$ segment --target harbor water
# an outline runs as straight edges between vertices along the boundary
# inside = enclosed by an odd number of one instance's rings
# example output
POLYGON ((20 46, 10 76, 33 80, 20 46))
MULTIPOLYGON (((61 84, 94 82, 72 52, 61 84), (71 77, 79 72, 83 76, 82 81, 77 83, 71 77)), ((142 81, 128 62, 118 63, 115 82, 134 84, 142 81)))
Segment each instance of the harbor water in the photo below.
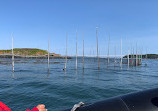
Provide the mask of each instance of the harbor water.
POLYGON ((85 58, 84 65, 84 70, 83 65, 82 58, 78 58, 78 63, 77 70, 75 70, 75 62, 76 62, 75 58, 68 59, 67 64, 67 68, 65 72, 63 69, 65 66, 65 59, 50 59, 49 71, 48 68, 47 59, 15 59, 15 71, 16 72, 12 73, 12 68, 11 59, 6 59, 2 58, 4 59, 0 59, 0 100, 6 104, 14 111, 23 111, 30 107, 30 109, 39 104, 45 104, 47 109, 50 111, 56 111, 67 108, 73 107, 73 105, 81 101, 85 103, 90 103, 121 95, 137 91, 141 91, 141 90, 153 88, 157 88, 158 84, 158 60, 147 59, 147 60, 143 59, 142 65, 135 67, 130 67, 126 64, 122 64, 122 67, 120 67, 120 63, 114 63, 110 62, 107 66, 107 59, 101 58, 99 68, 98 70, 98 65, 97 58, 85 58))

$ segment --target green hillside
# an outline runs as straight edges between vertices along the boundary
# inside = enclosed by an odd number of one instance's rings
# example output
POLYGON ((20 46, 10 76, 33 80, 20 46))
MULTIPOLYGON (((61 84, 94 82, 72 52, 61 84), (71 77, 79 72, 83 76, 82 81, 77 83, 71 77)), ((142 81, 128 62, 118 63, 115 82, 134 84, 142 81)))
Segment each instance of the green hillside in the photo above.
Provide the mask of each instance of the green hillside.
MULTIPOLYGON (((49 53, 45 50, 38 49, 28 48, 18 48, 14 49, 14 54, 17 55, 30 55, 35 56, 42 55, 46 55, 49 53)), ((0 54, 11 54, 11 50, 0 50, 0 54)))

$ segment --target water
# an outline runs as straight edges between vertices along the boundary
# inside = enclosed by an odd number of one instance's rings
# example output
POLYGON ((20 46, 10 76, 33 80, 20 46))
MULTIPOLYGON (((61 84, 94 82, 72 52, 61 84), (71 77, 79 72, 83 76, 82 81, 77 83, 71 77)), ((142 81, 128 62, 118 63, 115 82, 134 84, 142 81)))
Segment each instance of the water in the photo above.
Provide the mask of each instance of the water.
POLYGON ((121 69, 119 64, 113 65, 115 64, 110 64, 107 68, 106 59, 100 59, 100 66, 99 71, 97 65, 97 58, 85 58, 85 68, 83 71, 82 64, 82 60, 80 57, 78 60, 78 71, 75 70, 75 58, 68 60, 67 68, 66 72, 62 70, 65 64, 65 59, 50 59, 50 68, 48 73, 47 66, 47 60, 45 59, 42 60, 38 59, 16 59, 15 68, 15 73, 12 73, 12 67, 10 59, 0 59, 0 100, 6 104, 14 111, 21 111, 30 108, 30 109, 39 104, 45 104, 47 108, 51 111, 63 109, 70 107, 79 102, 82 101, 85 103, 89 103, 94 102, 108 98, 132 92, 144 90, 145 89, 156 88, 158 84, 157 77, 158 79, 158 70, 157 68, 158 64, 158 60, 143 60, 142 66, 128 68, 124 63, 121 69), (146 63, 149 65, 145 66, 145 64, 146 63))

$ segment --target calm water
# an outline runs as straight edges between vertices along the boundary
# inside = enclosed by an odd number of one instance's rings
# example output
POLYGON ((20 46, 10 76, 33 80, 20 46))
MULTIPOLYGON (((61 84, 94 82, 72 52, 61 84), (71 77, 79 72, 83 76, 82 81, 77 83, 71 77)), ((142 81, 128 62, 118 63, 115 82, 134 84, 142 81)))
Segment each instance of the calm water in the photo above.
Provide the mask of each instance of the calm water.
POLYGON ((49 74, 47 68, 47 60, 33 59, 16 59, 15 68, 15 73, 12 73, 11 59, 0 59, 0 100, 6 104, 14 111, 23 111, 27 108, 31 108, 41 103, 45 104, 47 108, 51 111, 58 110, 70 107, 79 102, 82 101, 85 103, 89 103, 97 101, 106 99, 107 98, 124 94, 145 89, 154 88, 158 87, 158 67, 157 69, 158 64, 158 60, 143 60, 143 65, 136 67, 131 67, 128 69, 127 65, 123 65, 121 70, 119 64, 115 65, 111 63, 107 68, 106 59, 100 59, 100 68, 98 71, 97 63, 97 59, 91 58, 85 58, 85 68, 83 72, 82 65, 82 59, 78 59, 78 71, 75 70, 75 59, 68 60, 67 68, 66 72, 61 69, 64 68, 65 60, 61 59, 51 59, 49 74), (145 66, 145 64, 146 63, 149 65, 145 66))

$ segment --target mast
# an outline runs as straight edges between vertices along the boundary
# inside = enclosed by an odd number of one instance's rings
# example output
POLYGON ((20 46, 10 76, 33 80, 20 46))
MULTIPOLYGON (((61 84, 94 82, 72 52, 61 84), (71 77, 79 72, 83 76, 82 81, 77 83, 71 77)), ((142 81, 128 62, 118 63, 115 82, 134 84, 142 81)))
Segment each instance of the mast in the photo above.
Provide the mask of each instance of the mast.
POLYGON ((11 34, 12 42, 12 61, 13 73, 14 71, 14 57, 13 44, 13 33, 11 34))
POLYGON ((77 70, 77 30, 76 33, 76 65, 75 69, 77 70))
POLYGON ((84 31, 83 33, 83 70, 84 68, 84 31))
POLYGON ((66 50, 65 63, 65 71, 66 71, 67 59, 67 34, 66 37, 66 50))
POLYGON ((97 46, 97 52, 98 64, 98 69, 99 67, 99 60, 98 47, 98 34, 97 30, 98 32, 98 27, 96 27, 96 34, 97 46))

